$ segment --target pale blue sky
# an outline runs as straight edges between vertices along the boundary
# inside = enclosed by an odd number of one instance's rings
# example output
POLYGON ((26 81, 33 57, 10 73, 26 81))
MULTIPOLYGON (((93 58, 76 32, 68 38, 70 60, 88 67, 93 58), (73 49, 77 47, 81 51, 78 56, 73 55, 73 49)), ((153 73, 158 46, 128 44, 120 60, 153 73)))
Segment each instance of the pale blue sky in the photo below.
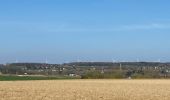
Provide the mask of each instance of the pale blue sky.
POLYGON ((50 63, 59 63, 75 61, 78 59, 81 61, 112 61, 112 59, 119 61, 136 61, 136 59, 143 61, 157 61, 159 58, 162 61, 170 61, 170 5, 170 0, 1 0, 0 3, 0 63, 15 62, 16 58, 20 62, 45 62, 46 57, 50 63))

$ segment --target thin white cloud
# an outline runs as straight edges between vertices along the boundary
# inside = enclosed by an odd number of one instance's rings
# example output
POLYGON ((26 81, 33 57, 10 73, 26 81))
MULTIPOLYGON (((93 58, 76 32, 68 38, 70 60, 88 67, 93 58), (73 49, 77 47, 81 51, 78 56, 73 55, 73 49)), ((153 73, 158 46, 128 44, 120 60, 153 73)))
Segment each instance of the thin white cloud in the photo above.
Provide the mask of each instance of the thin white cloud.
POLYGON ((155 23, 153 24, 139 25, 140 24, 136 25, 127 25, 117 26, 110 28, 73 28, 75 27, 71 28, 57 28, 50 31, 52 32, 108 32, 123 31, 131 31, 146 30, 151 30, 166 29, 170 29, 170 24, 159 24, 155 23))
POLYGON ((167 24, 154 23, 148 24, 134 24, 128 25, 112 26, 108 26, 109 28, 108 27, 107 29, 107 25, 103 27, 92 26, 90 27, 86 27, 86 25, 78 25, 74 24, 74 25, 67 23, 62 24, 58 24, 40 23, 12 23, 11 25, 9 21, 8 23, 4 24, 5 23, 0 23, 0 28, 1 28, 0 32, 38 32, 36 33, 40 32, 49 33, 49 32, 53 33, 66 32, 115 32, 128 31, 132 31, 149 30, 161 30, 170 29, 170 25, 169 23, 167 24))
POLYGON ((144 30, 157 29, 170 29, 170 24, 160 24, 154 23, 154 24, 140 25, 126 25, 121 27, 120 30, 144 30))

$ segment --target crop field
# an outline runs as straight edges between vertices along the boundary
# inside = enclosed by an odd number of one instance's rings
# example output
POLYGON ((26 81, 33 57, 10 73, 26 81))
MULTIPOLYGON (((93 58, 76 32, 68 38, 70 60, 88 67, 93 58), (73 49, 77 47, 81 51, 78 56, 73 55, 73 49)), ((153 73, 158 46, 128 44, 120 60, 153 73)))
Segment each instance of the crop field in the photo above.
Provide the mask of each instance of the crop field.
POLYGON ((31 81, 0 81, 0 100, 170 100, 170 80, 109 80, 106 79, 102 80, 47 80, 41 81, 43 80, 31 81))

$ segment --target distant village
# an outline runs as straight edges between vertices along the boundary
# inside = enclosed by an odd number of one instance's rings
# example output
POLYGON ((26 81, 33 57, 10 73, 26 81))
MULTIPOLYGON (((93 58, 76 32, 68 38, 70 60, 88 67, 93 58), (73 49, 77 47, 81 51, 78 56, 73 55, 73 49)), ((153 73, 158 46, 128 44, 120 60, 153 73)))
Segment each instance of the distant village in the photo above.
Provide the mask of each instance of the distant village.
POLYGON ((38 63, 17 63, 1 64, 0 67, 0 74, 3 75, 21 75, 25 76, 30 75, 37 75, 54 76, 58 76, 58 75, 62 76, 79 77, 85 79, 91 79, 89 78, 95 79, 99 78, 103 79, 105 78, 109 79, 114 78, 170 78, 170 63, 150 62, 114 62, 116 63, 108 62, 75 62, 71 63, 58 64, 38 63))

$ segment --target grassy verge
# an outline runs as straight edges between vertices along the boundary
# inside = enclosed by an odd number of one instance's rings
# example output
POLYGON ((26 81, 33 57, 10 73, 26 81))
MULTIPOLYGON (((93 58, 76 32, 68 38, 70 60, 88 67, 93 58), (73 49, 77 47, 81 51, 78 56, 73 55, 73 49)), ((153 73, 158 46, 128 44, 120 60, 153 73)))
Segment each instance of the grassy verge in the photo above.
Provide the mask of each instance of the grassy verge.
POLYGON ((78 77, 74 77, 64 76, 20 76, 6 75, 0 75, 0 81, 16 81, 29 80, 56 80, 69 79, 78 79, 78 77))

